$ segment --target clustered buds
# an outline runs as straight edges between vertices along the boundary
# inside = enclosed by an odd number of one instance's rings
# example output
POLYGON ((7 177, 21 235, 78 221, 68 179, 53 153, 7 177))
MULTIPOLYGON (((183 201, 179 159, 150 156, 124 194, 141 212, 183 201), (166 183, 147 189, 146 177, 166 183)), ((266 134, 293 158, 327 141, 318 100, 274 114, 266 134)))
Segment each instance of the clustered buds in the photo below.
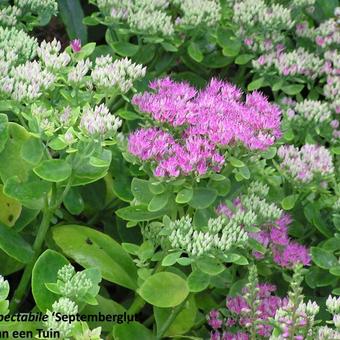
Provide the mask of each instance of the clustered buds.
POLYGON ((8 75, 0 78, 0 90, 8 95, 13 99, 19 101, 25 100, 32 101, 39 97, 41 95, 42 91, 47 89, 53 84, 55 80, 55 76, 47 70, 42 68, 40 63, 34 61, 32 62, 27 62, 12 68, 8 75))
POLYGON ((216 25, 219 21, 221 17, 221 7, 218 1, 214 0, 173 0, 173 3, 179 6, 181 11, 184 15, 176 19, 176 24, 186 26, 195 27, 201 25, 212 26, 216 25))
POLYGON ((3 26, 14 26, 16 25, 18 20, 16 19, 22 14, 21 9, 15 6, 7 6, 7 7, 0 9, 0 24, 3 26))
POLYGON ((72 84, 79 85, 84 81, 84 77, 86 76, 90 69, 92 65, 92 62, 88 59, 83 59, 79 61, 78 61, 76 65, 69 71, 68 76, 68 81, 72 84))
POLYGON ((310 79, 314 79, 323 73, 323 60, 318 57, 317 55, 310 52, 301 47, 297 48, 297 49, 290 52, 285 52, 281 49, 278 49, 278 51, 265 54, 260 56, 257 60, 253 61, 253 65, 255 69, 264 69, 269 70, 273 67, 281 76, 290 76, 301 75, 306 77, 310 79))
POLYGON ((15 5, 23 10, 31 12, 34 14, 39 15, 46 15, 53 16, 57 14, 58 10, 58 2, 55 0, 15 0, 14 3, 15 5))
POLYGON ((318 176, 325 177, 334 173, 334 168, 331 155, 328 149, 322 146, 307 144, 301 147, 301 149, 297 148, 292 145, 283 145, 278 150, 278 155, 281 159, 280 167, 294 180, 303 183, 309 183, 318 176))
POLYGON ((168 239, 172 249, 180 249, 192 256, 199 256, 219 250, 223 252, 234 246, 241 246, 248 238, 246 233, 240 226, 239 221, 242 221, 246 218, 238 216, 234 219, 228 222, 225 218, 221 216, 215 219, 209 219, 207 229, 207 231, 200 231, 192 225, 192 219, 188 216, 186 216, 181 219, 170 223, 168 234, 168 239))
POLYGON ((47 310, 46 315, 48 316, 48 320, 44 323, 45 329, 52 329, 59 332, 61 338, 67 338, 71 335, 74 325, 74 324, 67 321, 63 321, 56 318, 56 313, 60 313, 62 315, 68 315, 66 316, 76 315, 78 312, 78 308, 77 304, 68 298, 62 296, 58 301, 54 302, 52 306, 52 311, 47 310))
POLYGON ((228 0, 232 8, 233 15, 232 19, 234 24, 239 28, 237 34, 239 38, 243 40, 246 46, 255 52, 268 52, 273 50, 276 45, 278 46, 285 41, 285 33, 293 27, 300 16, 301 9, 311 8, 316 0, 309 0, 293 1, 289 4, 282 5, 277 3, 269 3, 263 0, 255 0, 257 1, 247 0, 244 1, 228 0))
POLYGON ((23 31, 13 27, 8 28, 4 28, 0 26, 0 56, 1 62, 5 61, 12 65, 16 65, 27 61, 32 59, 36 54, 36 50, 38 46, 37 40, 31 37, 23 31))
POLYGON ((121 92, 124 93, 128 92, 133 86, 133 82, 139 78, 144 77, 146 72, 146 68, 139 64, 132 63, 129 59, 126 58, 113 61, 111 56, 105 56, 96 58, 95 65, 91 73, 91 77, 96 88, 103 89, 106 91, 112 91, 117 86, 121 92))
POLYGON ((47 68, 53 70, 57 70, 67 66, 71 59, 68 53, 64 52, 60 53, 61 49, 61 43, 55 39, 51 42, 43 41, 37 49, 37 54, 47 68))
POLYGON ((307 100, 300 102, 295 105, 294 110, 289 112, 289 118, 295 121, 298 120, 313 122, 316 124, 324 122, 330 120, 332 113, 328 103, 320 101, 305 99, 307 100))
MULTIPOLYGON (((293 268, 296 264, 300 263, 304 265, 309 265, 311 260, 307 249, 303 246, 291 240, 288 235, 288 226, 291 221, 289 215, 283 214, 282 210, 275 205, 267 202, 265 198, 268 193, 268 187, 259 182, 253 182, 249 187, 247 194, 236 198, 231 205, 228 206, 222 203, 217 207, 216 212, 219 214, 224 215, 232 219, 236 217, 241 212, 249 216, 253 216, 251 223, 243 223, 246 221, 238 221, 246 231, 249 228, 256 227, 260 231, 252 232, 248 232, 248 236, 254 239, 264 247, 270 249, 273 257, 273 261, 282 267, 289 268, 293 268)), ((253 254, 256 259, 260 259, 264 258, 264 254, 253 250, 253 254)))
POLYGON ((101 104, 93 109, 89 107, 84 109, 81 118, 79 126, 87 135, 97 137, 101 136, 102 138, 109 137, 113 136, 117 131, 120 126, 121 126, 122 122, 119 118, 115 116, 110 113, 108 108, 103 104, 101 104))
POLYGON ((160 34, 164 36, 173 36, 177 27, 190 28, 196 27, 201 25, 206 26, 214 26, 220 20, 221 14, 221 8, 219 2, 215 0, 175 0, 171 1, 165 0, 158 1, 148 0, 141 0, 135 1, 125 0, 121 1, 115 0, 97 0, 98 6, 105 16, 107 16, 112 20, 125 21, 131 29, 138 33, 145 33, 151 35, 160 34), (173 20, 171 14, 173 7, 181 13, 173 20))
POLYGON ((77 301, 82 299, 88 292, 93 286, 92 282, 87 276, 85 272, 80 272, 76 273, 73 266, 69 264, 61 268, 58 272, 58 279, 57 284, 59 288, 60 294, 65 297, 77 301))
POLYGON ((8 308, 9 304, 9 302, 7 299, 9 294, 10 288, 8 281, 4 279, 4 277, 0 275, 0 313, 1 315, 5 315, 8 314, 9 310, 8 308))

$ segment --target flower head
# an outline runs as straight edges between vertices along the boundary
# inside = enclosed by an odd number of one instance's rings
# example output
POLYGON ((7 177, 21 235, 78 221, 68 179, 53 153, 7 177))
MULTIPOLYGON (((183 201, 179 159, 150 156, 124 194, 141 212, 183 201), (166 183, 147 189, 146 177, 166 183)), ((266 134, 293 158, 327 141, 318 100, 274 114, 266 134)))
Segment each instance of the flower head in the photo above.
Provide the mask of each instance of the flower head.
POLYGON ((82 46, 81 41, 80 39, 75 39, 70 42, 71 49, 76 53, 80 52, 82 46))

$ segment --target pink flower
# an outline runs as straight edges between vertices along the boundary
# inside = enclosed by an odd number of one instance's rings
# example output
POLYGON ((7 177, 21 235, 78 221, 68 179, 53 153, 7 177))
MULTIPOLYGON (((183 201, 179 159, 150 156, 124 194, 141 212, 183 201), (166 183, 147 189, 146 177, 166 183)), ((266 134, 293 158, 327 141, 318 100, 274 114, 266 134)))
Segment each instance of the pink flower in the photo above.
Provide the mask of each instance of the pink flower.
POLYGON ((245 45, 249 47, 250 46, 253 44, 253 39, 251 38, 245 38, 244 41, 245 45))
POLYGON ((241 314, 242 309, 246 308, 250 308, 249 307, 246 301, 243 297, 239 296, 235 297, 228 297, 226 303, 228 309, 234 313, 239 314, 241 314))
POLYGON ((293 268, 297 264, 299 263, 305 266, 310 265, 311 258, 308 251, 304 246, 294 242, 290 242, 286 247, 282 248, 278 246, 272 246, 273 257, 274 261, 278 264, 283 267, 289 268, 293 268))
POLYGON ((323 37, 319 36, 317 36, 315 40, 317 45, 322 46, 320 47, 324 46, 325 42, 325 39, 323 37))
POLYGON ((264 42, 264 46, 266 50, 270 50, 273 46, 272 40, 270 39, 266 39, 264 42))
POLYGON ((244 332, 240 332, 234 333, 227 332, 223 334, 222 340, 248 340, 250 339, 248 334, 244 332))
POLYGON ((154 91, 133 96, 132 102, 143 112, 147 112, 156 121, 162 124, 166 135, 166 141, 161 138, 156 140, 161 144, 163 152, 155 152, 157 158, 150 153, 149 148, 155 149, 147 139, 153 140, 154 136, 149 136, 150 129, 141 129, 131 134, 129 141, 129 151, 142 160, 151 160, 156 161, 155 176, 176 176, 187 175, 193 172, 199 175, 203 175, 210 171, 220 171, 225 161, 219 150, 240 141, 251 150, 264 150, 274 143, 281 135, 280 126, 281 113, 277 106, 270 104, 267 98, 257 91, 247 95, 245 103, 241 101, 242 93, 237 87, 229 83, 212 79, 206 88, 200 92, 187 83, 177 83, 168 78, 152 81, 149 88, 154 91), (149 130, 148 134, 142 130, 149 130))
POLYGON ((264 65, 266 61, 265 56, 261 55, 258 59, 257 61, 259 64, 260 65, 264 65))
POLYGON ((307 24, 305 23, 299 23, 296 25, 296 29, 297 33, 301 33, 300 34, 304 32, 306 30, 307 26, 307 24))
POLYGON ((339 121, 337 120, 332 120, 330 124, 333 129, 335 129, 339 127, 339 121))
POLYGON ((70 45, 73 51, 74 52, 76 53, 80 51, 81 49, 81 40, 79 39, 75 39, 71 41, 70 45))

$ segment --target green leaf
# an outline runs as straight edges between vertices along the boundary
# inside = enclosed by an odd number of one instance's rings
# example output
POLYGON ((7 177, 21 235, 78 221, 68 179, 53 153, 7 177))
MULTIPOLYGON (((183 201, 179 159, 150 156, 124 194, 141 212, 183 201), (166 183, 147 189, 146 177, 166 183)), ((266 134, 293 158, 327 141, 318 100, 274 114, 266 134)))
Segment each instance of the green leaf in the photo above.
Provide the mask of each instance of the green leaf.
POLYGON ((73 1, 65 0, 58 0, 59 13, 63 22, 64 22, 70 40, 78 38, 82 41, 84 45, 87 41, 87 30, 86 26, 84 26, 83 22, 84 14, 80 0, 71 0, 73 1))
POLYGON ((101 272, 103 278, 109 281, 134 290, 137 286, 137 268, 129 255, 116 241, 107 235, 93 229, 87 227, 76 225, 65 225, 53 228, 52 235, 55 242, 62 250, 64 254, 73 259, 82 266, 86 268, 98 268, 101 272))
POLYGON ((44 147, 40 139, 36 138, 30 138, 22 144, 20 155, 24 160, 33 165, 34 165, 38 164, 41 160, 43 156, 44 147))
POLYGON ((137 255, 139 250, 139 245, 131 243, 123 243, 121 244, 124 250, 130 254, 135 255, 137 255))
POLYGON ((37 306, 42 312, 46 312, 47 308, 51 310, 52 305, 58 298, 58 296, 50 291, 45 284, 48 283, 52 283, 57 281, 57 273, 61 268, 69 263, 67 259, 62 255, 55 251, 47 249, 44 253, 40 255, 35 264, 32 271, 32 293, 37 306))
POLYGON ((131 191, 136 200, 144 204, 148 204, 151 200, 153 198, 153 194, 150 190, 149 186, 150 182, 146 180, 144 180, 137 178, 133 178, 132 182, 131 183, 131 191))
POLYGON ((65 149, 68 146, 66 142, 59 137, 52 139, 48 144, 48 145, 52 150, 56 150, 57 151, 65 149))
POLYGON ((217 196, 217 194, 216 190, 208 188, 200 187, 202 188, 195 188, 193 192, 193 196, 189 203, 190 206, 196 209, 203 209, 209 207, 215 200, 217 196))
POLYGON ((336 288, 332 290, 332 294, 335 295, 340 295, 340 288, 336 288))
POLYGON ((22 180, 26 180, 31 173, 32 165, 26 161, 21 157, 21 149, 23 144, 29 139, 35 138, 29 134, 27 130, 18 124, 10 122, 8 124, 8 137, 7 142, 5 146, 0 154, 0 173, 1 179, 3 183, 9 178, 14 176, 18 176, 22 180))
POLYGON ((251 176, 249 168, 246 165, 245 167, 241 167, 238 171, 238 172, 241 176, 242 178, 247 180, 250 179, 250 175, 251 176))
POLYGON ((194 215, 193 222, 194 225, 199 228, 206 227, 210 218, 214 218, 215 216, 214 211, 213 213, 212 209, 206 208, 207 209, 202 209, 196 210, 194 215))
POLYGON ((179 191, 176 197, 176 203, 182 204, 187 203, 192 199, 193 195, 193 191, 192 187, 188 188, 185 188, 179 191))
POLYGON ((118 324, 113 327, 113 339, 116 340, 137 340, 135 339, 142 340, 156 340, 156 338, 149 329, 148 329, 140 323, 133 321, 135 322, 130 322, 126 323, 118 324))
POLYGON ((281 205, 284 210, 289 210, 293 209, 297 200, 298 196, 299 195, 288 195, 290 196, 286 196, 281 202, 281 205))
POLYGON ((333 235, 333 231, 324 220, 320 213, 320 208, 318 204, 312 203, 314 204, 310 203, 304 207, 304 213, 308 221, 323 235, 328 238, 331 238, 333 235))
POLYGON ((42 162, 36 167, 33 170, 39 177, 47 181, 52 182, 61 182, 67 179, 71 176, 72 171, 72 167, 71 166, 66 160, 62 159, 53 159, 49 160, 46 160, 42 162))
POLYGON ((329 269, 333 267, 337 266, 338 262, 336 257, 331 253, 321 248, 317 247, 311 247, 311 253, 313 261, 318 267, 325 269, 329 269))
MULTIPOLYGON (((11 101, 9 100, 0 100, 0 112, 8 112, 13 110, 13 106, 11 101)), ((1 4, 1 0, 0 2, 1 4)))
POLYGON ((331 286, 333 282, 337 280, 337 278, 333 276, 328 272, 316 266, 312 266, 308 271, 305 276, 305 280, 308 286, 314 289, 317 287, 324 287, 331 286))
POLYGON ((304 87, 304 85, 300 84, 293 84, 295 85, 290 85, 284 86, 282 87, 282 91, 289 95, 296 95, 301 92, 304 87))
POLYGON ((73 187, 75 188, 70 188, 70 189, 66 195, 63 200, 65 207, 71 214, 75 215, 79 215, 84 209, 84 201, 77 187, 73 187))
POLYGON ((247 87, 248 91, 251 91, 256 90, 262 87, 263 87, 264 83, 264 78, 262 77, 260 78, 259 78, 255 80, 254 80, 250 83, 249 83, 247 87))
POLYGON ((96 43, 94 42, 90 42, 92 43, 87 43, 86 45, 82 46, 81 50, 75 54, 75 59, 78 60, 82 60, 86 58, 90 57, 95 50, 96 46, 96 43))
POLYGON ((286 141, 292 141, 294 138, 295 137, 294 132, 290 127, 289 129, 285 131, 283 136, 286 141))
POLYGON ((166 189, 166 187, 160 182, 149 182, 149 188, 153 195, 159 195, 163 193, 166 189))
POLYGON ((199 63, 203 61, 204 57, 204 56, 199 47, 198 44, 194 43, 195 42, 190 42, 190 43, 187 50, 190 57, 194 60, 199 63))
POLYGON ((210 280, 210 276, 207 274, 201 271, 197 270, 194 270, 189 276, 187 281, 190 292, 199 292, 203 291, 209 286, 210 280))
POLYGON ((135 55, 138 51, 139 50, 139 46, 127 42, 115 41, 110 44, 110 45, 114 52, 122 56, 127 57, 131 57, 135 55))
POLYGON ((197 265, 198 267, 202 272, 207 274, 213 276, 217 275, 224 271, 225 268, 224 265, 217 260, 206 256, 207 257, 202 257, 197 260, 197 265))
POLYGON ((335 276, 340 276, 340 267, 338 264, 338 266, 330 268, 330 273, 335 276))
POLYGON ((11 198, 7 196, 3 193, 3 185, 0 184, 0 223, 2 223, 10 227, 14 226, 21 213, 22 207, 20 203, 15 199, 11 198))
POLYGON ((233 40, 231 40, 228 46, 224 46, 222 51, 223 55, 227 56, 228 57, 233 57, 237 56, 240 51, 241 45, 241 41, 237 39, 233 40))
POLYGON ((331 149, 332 153, 336 155, 340 155, 340 146, 336 147, 332 147, 331 149))
POLYGON ((147 302, 155 306, 163 308, 167 308, 174 307, 180 304, 185 300, 189 293, 189 289, 185 280, 179 276, 173 273, 167 272, 159 272, 147 278, 142 285, 138 290, 138 292, 143 299, 147 302))
POLYGON ((18 261, 22 263, 29 263, 33 259, 34 253, 30 244, 25 241, 20 234, 4 225, 0 223, 0 248, 7 254, 18 261))
POLYGON ((232 166, 237 168, 241 168, 245 166, 245 163, 240 160, 233 157, 229 157, 228 159, 232 166))
POLYGON ((246 64, 254 58, 254 55, 250 54, 241 54, 243 55, 239 55, 235 60, 235 64, 241 65, 245 65, 246 64))
POLYGON ((223 68, 227 66, 233 62, 233 58, 228 56, 223 55, 218 51, 216 51, 206 56, 202 62, 203 65, 208 68, 223 68))
POLYGON ((134 112, 124 109, 122 109, 115 112, 115 114, 116 114, 125 120, 131 121, 143 118, 134 112))
POLYGON ((24 207, 22 207, 21 213, 15 224, 14 229, 18 232, 22 231, 25 227, 35 220, 40 211, 39 210, 31 209, 24 207))
MULTIPOLYGON (((81 312, 84 315, 99 315, 99 313, 104 315, 115 314, 124 314, 126 311, 124 307, 116 302, 110 298, 105 298, 98 294, 97 299, 98 305, 86 305, 81 312)), ((106 332, 111 332, 113 328, 112 325, 112 321, 101 321, 97 322, 93 321, 92 323, 91 321, 87 323, 91 329, 97 328, 98 327, 102 327, 102 330, 106 332)))
POLYGON ((141 205, 137 205, 139 206, 131 206, 119 209, 116 211, 116 215, 121 218, 128 221, 138 221, 136 222, 145 221, 149 221, 155 219, 160 218, 167 214, 168 211, 164 209, 154 212, 152 212, 148 211, 146 207, 141 205))
POLYGON ((271 159, 275 157, 277 150, 277 148, 275 147, 271 147, 269 148, 265 151, 261 153, 261 156, 266 159, 271 159))
POLYGON ((0 153, 3 150, 7 142, 9 136, 8 127, 8 118, 6 114, 0 114, 0 153))
POLYGON ((223 51, 223 55, 230 57, 234 57, 237 56, 240 50, 241 46, 241 42, 234 34, 231 30, 220 27, 217 32, 217 40, 218 44, 222 47, 223 51))
POLYGON ((167 42, 162 42, 161 44, 164 49, 169 52, 177 52, 178 50, 178 48, 174 45, 167 42))
POLYGON ((16 176, 10 178, 6 180, 3 191, 6 195, 19 201, 23 205, 28 208, 33 209, 41 209, 44 203, 43 201, 44 197, 48 194, 51 188, 51 184, 40 179, 36 176, 33 173, 27 181, 22 181, 16 176))
POLYGON ((274 92, 279 90, 281 89, 284 82, 282 81, 284 80, 280 80, 276 82, 272 85, 272 91, 274 91, 274 92))
POLYGON ((73 170, 72 179, 72 185, 74 186, 87 184, 95 182, 106 175, 108 171, 112 158, 112 154, 110 150, 106 149, 103 149, 95 153, 91 156, 98 158, 102 161, 106 162, 106 166, 104 167, 101 161, 101 167, 96 166, 92 165, 89 157, 83 160, 77 168, 73 170))
POLYGON ((169 193, 166 192, 159 195, 154 196, 151 200, 148 205, 148 211, 152 212, 156 212, 162 209, 168 204, 169 198, 169 193))
POLYGON ((180 251, 175 252, 171 253, 164 257, 161 264, 165 267, 166 266, 170 266, 174 265, 177 261, 177 259, 181 256, 182 252, 180 251))

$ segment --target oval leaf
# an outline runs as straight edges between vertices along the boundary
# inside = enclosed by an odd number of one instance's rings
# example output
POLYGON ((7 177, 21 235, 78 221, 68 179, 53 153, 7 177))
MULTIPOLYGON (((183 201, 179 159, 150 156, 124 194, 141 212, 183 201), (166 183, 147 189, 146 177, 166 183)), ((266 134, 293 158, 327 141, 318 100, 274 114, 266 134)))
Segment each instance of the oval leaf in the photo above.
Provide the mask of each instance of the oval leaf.
POLYGON ((58 270, 69 263, 67 259, 62 255, 52 250, 46 250, 37 260, 33 268, 32 273, 32 293, 37 306, 44 313, 47 309, 51 309, 52 304, 58 299, 58 295, 55 294, 46 288, 45 283, 57 282, 57 274, 58 270))
POLYGON ((18 261, 22 263, 28 263, 33 259, 34 253, 30 244, 25 241, 20 234, 13 230, 7 227, 0 223, 0 248, 7 254, 18 261))
POLYGON ((51 182, 61 182, 69 178, 72 172, 72 170, 71 166, 66 160, 60 159, 54 159, 50 160, 46 160, 42 162, 36 167, 32 170, 36 173, 36 175, 45 180, 51 182))
POLYGON ((56 243, 68 257, 70 257, 82 266, 86 268, 96 268, 100 270, 103 278, 109 281, 134 290, 137 288, 137 268, 129 255, 114 239, 103 233, 87 227, 76 225, 63 225, 65 226, 55 227, 52 232, 53 238, 56 243))
POLYGON ((189 290, 187 284, 185 280, 179 276, 173 273, 167 272, 161 272, 153 275, 148 278, 143 284, 138 291, 140 295, 144 300, 153 305, 158 307, 167 308, 174 307, 178 305, 184 301, 189 294, 189 290))

